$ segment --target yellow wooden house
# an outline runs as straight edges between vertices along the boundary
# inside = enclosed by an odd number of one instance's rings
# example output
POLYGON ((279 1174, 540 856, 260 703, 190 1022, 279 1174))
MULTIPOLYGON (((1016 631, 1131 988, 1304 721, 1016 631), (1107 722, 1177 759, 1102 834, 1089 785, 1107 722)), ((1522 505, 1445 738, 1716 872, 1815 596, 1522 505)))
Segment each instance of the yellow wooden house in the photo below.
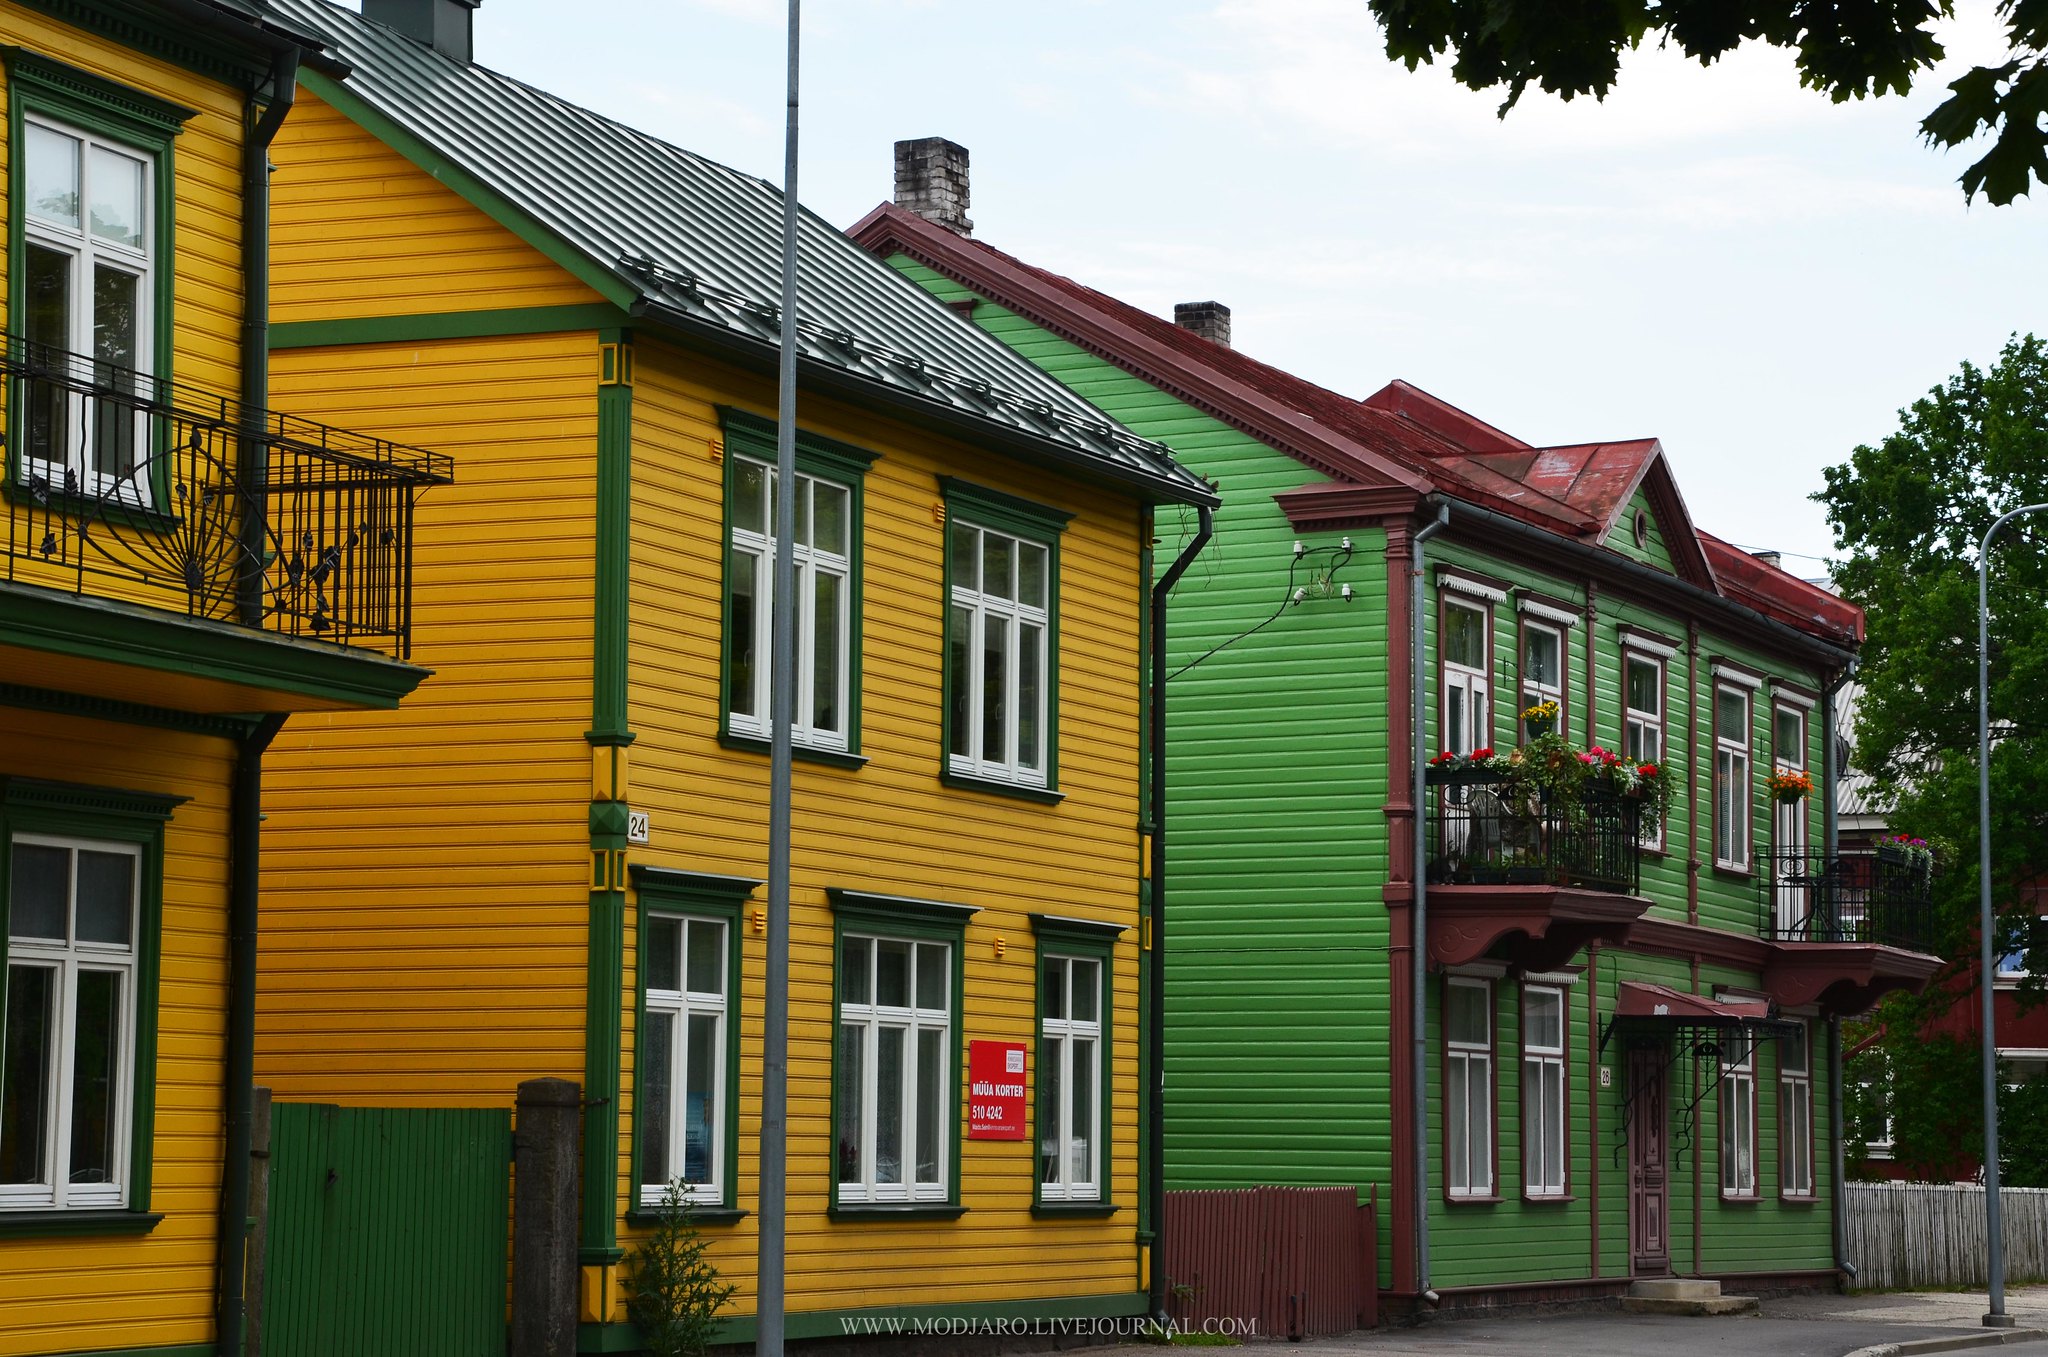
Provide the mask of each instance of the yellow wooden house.
POLYGON ((238 0, 0 3, 0 96, 6 103, 0 529, 0 1354, 215 1353, 217 1334, 240 1331, 246 1175, 222 1172, 249 1159, 260 767, 266 745, 290 717, 396 707, 426 675, 408 661, 410 513, 420 489, 449 477, 443 458, 268 410, 263 326, 268 237, 262 158, 303 62, 339 73, 316 40, 238 0))
MULTIPOLYGON (((780 198, 774 188, 474 64, 462 0, 387 0, 362 15, 314 0, 272 0, 283 18, 321 33, 353 70, 345 82, 308 68, 276 148, 273 372, 295 404, 449 450, 463 466, 463 493, 425 502, 416 570, 421 658, 438 676, 400 718, 343 711, 291 723, 267 763, 260 1078, 280 1099, 368 1107, 509 1107, 522 1080, 559 1075, 582 1084, 581 1335, 585 1350, 629 1350, 620 1266, 669 1184, 684 1184, 722 1275, 740 1285, 726 1337, 753 1333, 768 780, 766 681, 780 198)), ((1141 716, 1152 535, 1170 560, 1212 497, 1206 485, 809 216, 803 220, 797 554, 801 601, 794 827, 787 1280, 791 1336, 842 1334, 842 1319, 1133 1315, 1145 1307, 1147 1237, 1140 1218, 1141 716), (968 1078, 986 1060, 1029 1093, 980 1106, 968 1078)))

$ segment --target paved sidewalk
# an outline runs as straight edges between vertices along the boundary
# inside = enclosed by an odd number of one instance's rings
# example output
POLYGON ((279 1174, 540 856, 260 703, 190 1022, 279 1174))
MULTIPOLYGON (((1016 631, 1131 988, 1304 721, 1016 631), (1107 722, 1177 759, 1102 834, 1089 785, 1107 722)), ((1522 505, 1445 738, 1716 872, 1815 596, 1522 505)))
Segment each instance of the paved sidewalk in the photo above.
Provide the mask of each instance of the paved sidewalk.
MULTIPOLYGON (((1287 1346, 1305 1357, 1842 1357, 1865 1348, 1992 1336, 1980 1323, 1986 1300, 1981 1292, 1884 1294, 1863 1296, 1807 1295, 1767 1300, 1762 1315, 1704 1318, 1627 1315, 1612 1311, 1578 1312, 1493 1319, 1440 1319, 1411 1328, 1382 1329, 1287 1346)), ((2023 1327, 2048 1331, 2048 1286, 2009 1290, 2007 1307, 2023 1327)), ((2048 1340, 1975 1350, 2003 1357, 2048 1357, 2048 1340)), ((1159 1357, 1161 1347, 1131 1346, 1092 1350, 1091 1357, 1159 1357)))

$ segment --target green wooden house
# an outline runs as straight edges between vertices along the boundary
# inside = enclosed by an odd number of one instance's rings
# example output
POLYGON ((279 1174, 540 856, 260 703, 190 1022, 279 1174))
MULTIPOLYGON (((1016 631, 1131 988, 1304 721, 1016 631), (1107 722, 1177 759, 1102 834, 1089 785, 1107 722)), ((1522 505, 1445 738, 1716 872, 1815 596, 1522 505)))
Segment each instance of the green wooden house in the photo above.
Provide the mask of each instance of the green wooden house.
MULTIPOLYGON (((1891 989, 1922 987, 1938 965, 1923 940, 1925 879, 1896 864, 1832 853, 1830 707, 1861 639, 1856 608, 1695 528, 1655 439, 1536 448, 1400 381, 1360 401, 1295 378, 1230 348, 1227 310, 1202 302, 1169 322, 973 240, 966 219, 965 152, 913 142, 898 147, 898 196, 851 229, 855 239, 1219 488, 1215 541, 1171 599, 1167 848, 1164 1163, 1169 1189, 1345 1184, 1377 1197, 1382 1310, 1611 1296, 1646 1278, 1715 1278, 1745 1291, 1835 1284, 1839 1021, 1891 989)), ((1156 549, 1170 555, 1194 524, 1161 515, 1156 549)))

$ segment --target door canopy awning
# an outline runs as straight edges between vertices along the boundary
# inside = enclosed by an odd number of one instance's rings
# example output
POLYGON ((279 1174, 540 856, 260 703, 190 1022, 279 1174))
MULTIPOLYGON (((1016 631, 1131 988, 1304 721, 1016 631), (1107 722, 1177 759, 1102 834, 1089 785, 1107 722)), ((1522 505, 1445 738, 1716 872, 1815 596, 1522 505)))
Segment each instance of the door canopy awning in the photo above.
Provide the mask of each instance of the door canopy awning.
POLYGON ((1736 1026, 1770 1020, 1773 1016, 1770 1003, 1765 1000, 1745 1001, 1719 1000, 1647 982, 1623 981, 1620 985, 1613 1017, 1624 1019, 1666 1019, 1689 1026, 1725 1025, 1736 1026))

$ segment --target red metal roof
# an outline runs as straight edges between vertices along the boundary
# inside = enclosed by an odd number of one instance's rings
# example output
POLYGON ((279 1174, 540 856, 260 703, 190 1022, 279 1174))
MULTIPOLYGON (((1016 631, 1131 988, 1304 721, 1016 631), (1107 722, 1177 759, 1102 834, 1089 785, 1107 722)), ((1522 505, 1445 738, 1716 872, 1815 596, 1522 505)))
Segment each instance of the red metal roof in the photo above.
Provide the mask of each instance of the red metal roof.
POLYGON ((1862 639, 1862 613, 1855 606, 1694 528, 1659 442, 1654 437, 1537 448, 1398 378, 1362 401, 1329 390, 1086 286, 884 203, 847 231, 858 244, 879 255, 902 252, 1035 323, 1318 469, 1339 483, 1440 491, 1592 545, 1602 544, 1640 490, 1648 496, 1681 578, 1800 630, 1836 642, 1862 639))

